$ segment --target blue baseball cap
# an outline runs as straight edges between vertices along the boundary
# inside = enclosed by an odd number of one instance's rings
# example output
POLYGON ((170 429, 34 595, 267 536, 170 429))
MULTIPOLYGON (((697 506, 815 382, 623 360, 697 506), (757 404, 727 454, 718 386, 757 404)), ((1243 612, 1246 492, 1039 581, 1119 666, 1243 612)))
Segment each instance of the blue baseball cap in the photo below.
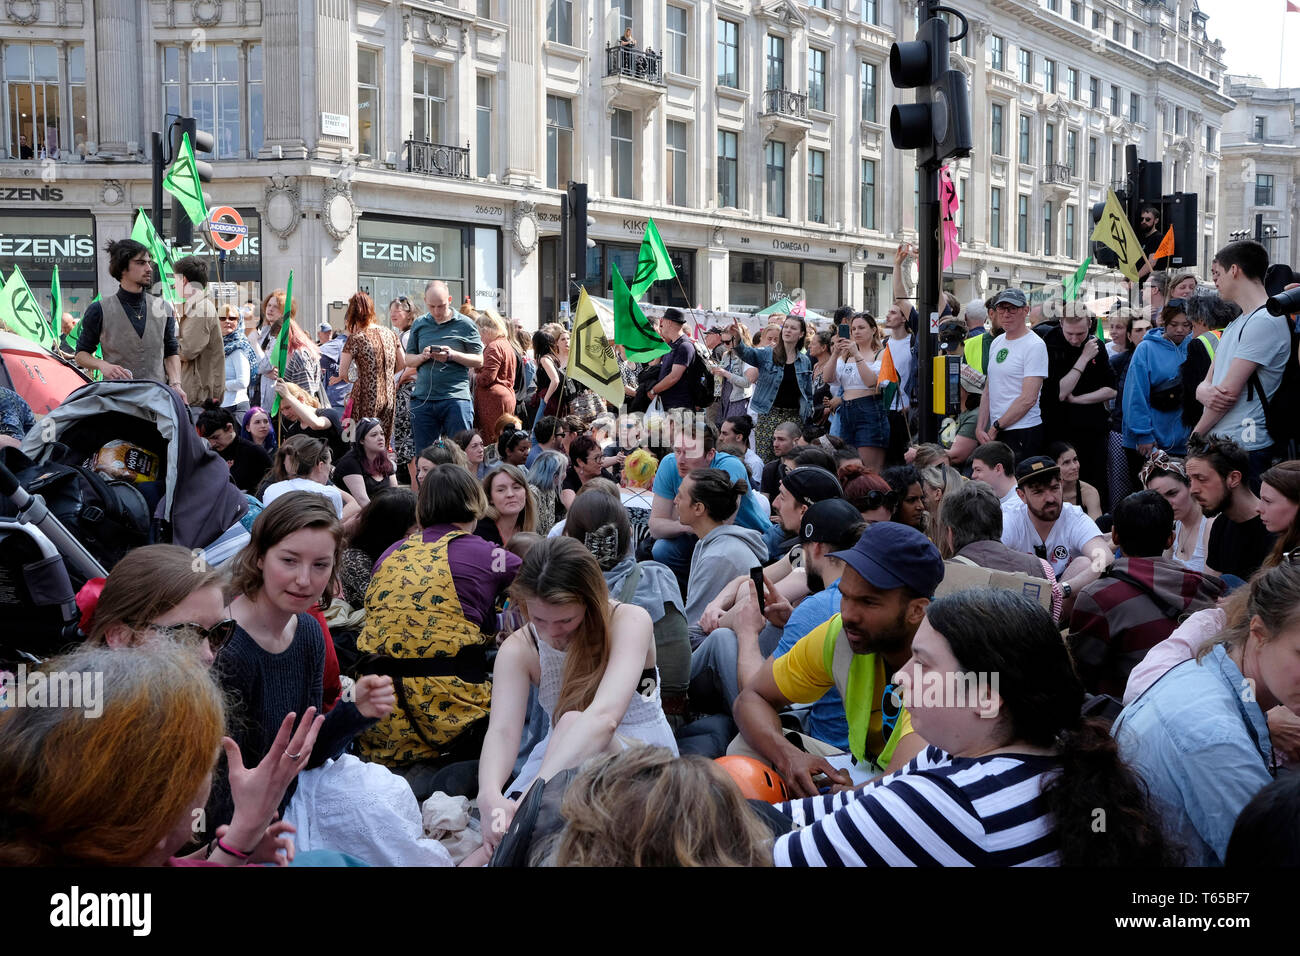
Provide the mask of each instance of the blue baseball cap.
POLYGON ((926 597, 931 597, 944 577, 944 563, 935 545, 924 535, 912 527, 895 522, 877 522, 868 527, 856 545, 850 550, 834 552, 831 556, 842 560, 878 590, 891 590, 904 587, 926 597))

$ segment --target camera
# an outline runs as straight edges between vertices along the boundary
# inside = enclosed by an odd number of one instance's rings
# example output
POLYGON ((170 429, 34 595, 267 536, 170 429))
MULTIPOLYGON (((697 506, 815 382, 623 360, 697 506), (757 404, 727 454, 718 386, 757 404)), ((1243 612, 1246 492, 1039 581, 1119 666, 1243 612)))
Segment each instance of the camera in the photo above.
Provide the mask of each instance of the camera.
POLYGON ((1280 292, 1268 298, 1265 307, 1269 315, 1278 316, 1300 313, 1300 287, 1280 292))

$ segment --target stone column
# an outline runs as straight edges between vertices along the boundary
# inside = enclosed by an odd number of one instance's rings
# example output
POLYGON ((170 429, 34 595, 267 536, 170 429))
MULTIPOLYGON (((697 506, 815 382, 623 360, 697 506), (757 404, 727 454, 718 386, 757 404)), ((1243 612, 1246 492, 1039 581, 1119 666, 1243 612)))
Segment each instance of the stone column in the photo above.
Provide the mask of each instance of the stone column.
MULTIPOLYGON (((508 6, 508 26, 507 105, 511 130, 504 142, 506 182, 513 185, 525 185, 538 175, 538 138, 537 123, 539 90, 544 89, 538 63, 538 55, 545 32, 539 29, 541 6, 538 0, 503 0, 508 6)), ((591 100, 590 95, 575 97, 575 112, 585 119, 588 110, 583 106, 591 100)), ((574 174, 580 174, 581 160, 575 155, 574 174)), ((575 40, 582 33, 579 24, 574 23, 575 40)))
POLYGON ((307 152, 304 136, 303 110, 300 78, 302 74, 301 50, 313 48, 304 42, 303 27, 298 0, 263 0, 264 32, 264 72, 263 99, 265 136, 260 158, 306 158, 307 152))
POLYGON ((128 157, 128 143, 143 141, 140 110, 141 98, 130 91, 138 89, 141 27, 138 18, 139 6, 131 0, 102 0, 95 4, 95 26, 96 46, 94 57, 98 99, 98 156, 107 159, 120 159, 128 157))
POLYGON ((308 121, 315 132, 310 137, 317 143, 312 155, 318 158, 337 159, 342 149, 351 149, 351 131, 347 136, 325 135, 320 132, 319 114, 326 112, 351 117, 352 103, 350 94, 352 53, 348 0, 316 0, 314 11, 314 54, 317 66, 315 87, 316 107, 308 121))
MULTIPOLYGON (((974 149, 970 161, 971 165, 967 191, 967 204, 962 208, 968 246, 975 242, 986 244, 989 236, 989 205, 990 176, 989 149, 974 149)), ((971 22, 972 44, 975 64, 971 81, 972 101, 972 123, 984 124, 971 130, 974 142, 988 142, 991 134, 990 99, 988 92, 988 71, 986 65, 986 49, 991 30, 987 21, 971 22)), ((1007 112, 1004 107, 1003 134, 1004 147, 1007 141, 1007 112)))

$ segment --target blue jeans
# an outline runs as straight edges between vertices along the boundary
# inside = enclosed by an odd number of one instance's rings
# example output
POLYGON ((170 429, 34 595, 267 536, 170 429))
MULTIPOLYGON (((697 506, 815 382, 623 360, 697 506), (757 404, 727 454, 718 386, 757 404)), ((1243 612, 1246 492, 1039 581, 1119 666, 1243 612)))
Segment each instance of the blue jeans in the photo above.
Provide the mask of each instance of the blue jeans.
POLYGON ((678 579, 682 593, 686 594, 690 565, 694 549, 699 540, 694 534, 686 533, 674 538, 656 539, 652 547, 652 559, 670 568, 678 579))
MULTIPOLYGON (((705 637, 691 655, 691 681, 689 693, 693 711, 730 714, 736 698, 740 691, 738 673, 738 637, 732 629, 718 628, 705 637)), ((782 630, 768 623, 758 636, 759 651, 766 657, 770 656, 780 642, 782 630)))
POLYGON ((471 400, 449 399, 424 400, 412 397, 410 403, 414 446, 417 454, 441 437, 450 437, 461 431, 473 428, 473 408, 471 400))

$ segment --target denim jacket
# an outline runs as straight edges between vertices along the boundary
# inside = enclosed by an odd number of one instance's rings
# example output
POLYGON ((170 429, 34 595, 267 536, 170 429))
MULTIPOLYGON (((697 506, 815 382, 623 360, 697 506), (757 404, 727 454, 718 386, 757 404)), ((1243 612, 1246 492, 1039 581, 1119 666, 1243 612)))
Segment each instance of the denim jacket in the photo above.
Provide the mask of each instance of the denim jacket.
POLYGON ((1145 780, 1168 836, 1182 843, 1187 852, 1186 865, 1221 866, 1237 816, 1253 796, 1271 781, 1272 750, 1266 718, 1249 684, 1221 644, 1200 662, 1191 659, 1173 668, 1121 712, 1112 729, 1123 759, 1145 780))
MULTIPOLYGON (((774 365, 772 348, 755 348, 738 342, 735 353, 745 362, 759 369, 759 376, 751 403, 751 410, 755 416, 763 415, 771 410, 780 387, 785 370, 774 365)), ((813 363, 806 351, 800 351, 794 362, 797 383, 800 393, 800 418, 806 420, 812 412, 812 376, 813 363)))

